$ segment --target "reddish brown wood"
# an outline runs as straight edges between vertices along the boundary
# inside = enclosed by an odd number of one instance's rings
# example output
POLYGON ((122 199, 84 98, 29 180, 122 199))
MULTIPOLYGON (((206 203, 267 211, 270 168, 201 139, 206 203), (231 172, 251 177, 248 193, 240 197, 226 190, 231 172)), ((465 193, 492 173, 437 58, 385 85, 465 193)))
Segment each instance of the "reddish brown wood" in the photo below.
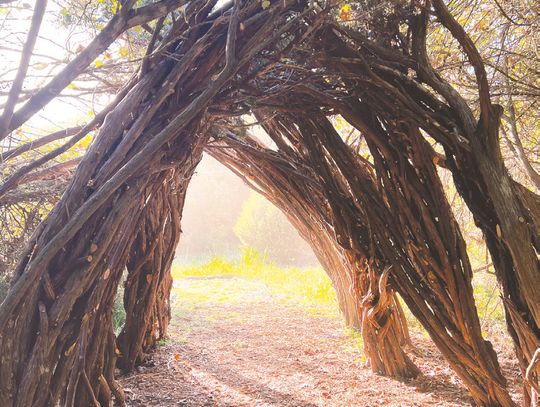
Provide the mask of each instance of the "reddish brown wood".
MULTIPOLYGON (((172 168, 187 171, 197 144, 213 125, 217 140, 238 124, 230 118, 253 112, 277 146, 271 150, 234 141, 229 165, 245 176, 251 173, 244 162, 266 163, 252 181, 281 207, 321 258, 339 292, 352 288, 353 296, 339 296, 347 314, 354 307, 373 369, 392 375, 410 375, 414 370, 400 346, 406 334, 393 291, 398 291, 470 391, 477 405, 513 406, 491 345, 482 338, 472 294, 471 271, 463 239, 450 209, 433 162, 441 159, 426 140, 427 134, 445 150, 444 161, 485 236, 501 287, 508 325, 524 375, 539 345, 540 301, 538 252, 540 248, 538 197, 511 180, 502 159, 497 138, 501 109, 491 102, 481 58, 467 34, 451 16, 442 1, 402 4, 375 11, 357 25, 332 23, 318 3, 296 0, 272 0, 264 10, 260 3, 236 0, 211 14, 215 1, 191 0, 163 38, 102 123, 100 131, 58 204, 31 238, 14 273, 13 287, 0 308, 0 406, 109 404, 113 397, 121 404, 123 396, 114 379, 116 352, 110 312, 121 273, 129 258, 138 266, 137 255, 150 248, 151 263, 142 262, 145 275, 164 275, 161 284, 140 286, 148 294, 129 336, 138 338, 134 350, 126 352, 130 360, 138 359, 147 339, 155 337, 149 309, 166 307, 165 301, 155 301, 171 284, 164 273, 171 250, 159 248, 159 256, 147 244, 153 218, 166 225, 167 212, 145 202, 172 168), (463 48, 476 73, 481 115, 474 117, 474 108, 433 69, 427 56, 426 40, 431 14, 446 27, 463 48), (342 139, 327 118, 337 113, 343 116, 365 137, 371 156, 368 161, 342 139), (144 211, 160 211, 156 217, 144 211)), ((18 127, 57 94, 126 28, 159 17, 181 3, 166 0, 134 11, 130 0, 105 29, 61 74, 13 114, 8 128, 18 127)), ((0 187, 0 194, 10 192, 26 174, 70 146, 76 136, 62 148, 17 170, 0 187)), ((533 397, 530 380, 524 382, 527 397, 533 397)))
MULTIPOLYGON (((356 292, 362 295, 362 318, 368 357, 383 353, 381 360, 371 357, 372 367, 388 373, 400 366, 406 366, 406 362, 389 353, 384 356, 384 350, 391 347, 384 342, 399 343, 399 331, 393 337, 391 328, 400 324, 387 324, 393 314, 387 314, 389 296, 386 292, 388 273, 393 284, 467 386, 479 405, 501 404, 509 406, 514 405, 505 389, 505 382, 490 344, 482 338, 473 298, 471 282, 472 274, 464 243, 445 196, 432 159, 434 153, 417 130, 409 127, 395 127, 382 116, 375 122, 375 113, 362 103, 337 106, 348 121, 363 132, 374 157, 374 164, 361 160, 345 145, 328 120, 322 115, 313 111, 307 116, 300 114, 262 114, 260 120, 284 156, 283 161, 295 166, 285 173, 288 178, 297 171, 304 176, 307 167, 313 172, 314 186, 306 196, 321 196, 318 206, 327 209, 326 222, 331 225, 335 240, 350 265, 354 264, 353 283, 356 292)), ((269 162, 276 161, 277 152, 267 151, 269 162)), ((291 106, 298 95, 282 101, 291 106)), ((260 178, 254 178, 254 185, 262 184, 260 178)), ((287 196, 293 196, 297 191, 287 191, 287 196)), ((261 171, 269 172, 267 164, 261 171)), ((243 156, 238 162, 247 161, 243 156)))
MULTIPOLYGON (((96 138, 79 165, 62 198, 31 239, 15 271, 13 284, 0 309, 0 406, 88 405, 95 400, 107 406, 112 396, 121 404, 123 396, 114 380, 116 353, 111 321, 111 310, 117 286, 135 236, 142 192, 158 181, 160 172, 168 168, 190 168, 192 147, 206 132, 205 111, 219 92, 227 92, 227 85, 236 73, 263 50, 271 54, 277 40, 292 41, 305 27, 301 15, 291 18, 291 12, 307 10, 307 2, 281 1, 262 12, 259 4, 235 2, 235 6, 209 16, 214 3, 196 0, 189 3, 184 11, 185 18, 177 20, 166 43, 149 63, 147 73, 141 76, 113 110, 107 116, 96 138), (245 29, 238 34, 240 17, 245 29)), ((13 121, 24 120, 15 113, 13 121)), ((126 15, 132 15, 127 6, 126 15)))
POLYGON ((336 233, 348 233, 348 231, 336 232, 335 227, 338 222, 325 203, 325 185, 319 180, 325 174, 318 174, 316 169, 309 166, 309 161, 303 163, 298 157, 279 155, 263 146, 254 139, 250 138, 239 139, 233 136, 229 136, 209 145, 207 149, 213 156, 243 178, 257 191, 261 193, 282 210, 301 235, 310 245, 331 279, 335 288, 342 312, 347 322, 361 331, 364 342, 364 352, 371 368, 376 373, 398 378, 415 377, 419 371, 405 353, 403 347, 410 343, 406 327, 406 322, 402 309, 398 305, 393 290, 387 285, 388 271, 377 270, 378 265, 368 263, 349 248, 342 247, 336 237, 336 233))
POLYGON ((170 292, 172 285, 171 267, 180 238, 182 213, 187 187, 195 169, 202 156, 202 149, 206 139, 202 137, 196 141, 189 154, 191 160, 185 165, 165 171, 160 176, 158 181, 148 187, 141 199, 143 207, 137 229, 137 234, 130 250, 127 265, 127 277, 124 289, 124 306, 126 314, 126 320, 117 340, 120 355, 117 366, 127 373, 144 360, 146 354, 155 347, 158 341, 166 337, 170 316, 170 292))

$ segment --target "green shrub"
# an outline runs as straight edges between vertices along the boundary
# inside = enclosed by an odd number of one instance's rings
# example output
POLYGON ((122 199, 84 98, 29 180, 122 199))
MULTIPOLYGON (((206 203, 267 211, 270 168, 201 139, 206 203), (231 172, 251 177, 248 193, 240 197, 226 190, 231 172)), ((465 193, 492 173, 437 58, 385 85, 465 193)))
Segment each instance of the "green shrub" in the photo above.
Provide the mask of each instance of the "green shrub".
POLYGON ((315 265, 317 261, 310 247, 300 236, 296 230, 289 222, 283 213, 258 193, 252 192, 248 199, 244 202, 242 209, 234 227, 234 232, 243 245, 251 247, 262 253, 267 253, 270 257, 281 265, 315 265))
POLYGON ((506 328, 504 310, 497 281, 495 276, 491 274, 483 272, 474 273, 473 284, 475 301, 482 329, 488 336, 499 335, 506 335, 506 328))

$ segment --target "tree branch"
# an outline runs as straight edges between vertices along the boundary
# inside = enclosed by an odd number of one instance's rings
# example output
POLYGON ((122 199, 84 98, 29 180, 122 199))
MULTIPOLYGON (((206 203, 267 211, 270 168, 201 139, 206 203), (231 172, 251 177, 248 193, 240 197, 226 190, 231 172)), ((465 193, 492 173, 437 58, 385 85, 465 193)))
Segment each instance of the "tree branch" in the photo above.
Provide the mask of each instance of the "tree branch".
POLYGON ((72 147, 92 130, 103 122, 107 114, 111 111, 121 102, 123 98, 131 88, 135 82, 134 78, 126 84, 126 85, 117 95, 113 101, 105 108, 95 116, 93 120, 81 128, 79 132, 71 138, 68 142, 46 154, 40 158, 25 165, 10 175, 4 183, 0 185, 0 199, 9 191, 17 187, 25 175, 68 150, 72 147))
POLYGON ((481 118, 485 129, 489 128, 491 117, 491 102, 488 79, 483 61, 481 56, 473 41, 464 29, 451 14, 442 0, 433 0, 433 5, 437 15, 443 25, 447 28, 463 49, 474 69, 478 88, 480 102, 481 118))
POLYGON ((131 10, 126 6, 117 14, 113 17, 105 27, 77 57, 69 63, 46 85, 38 91, 14 114, 9 127, 9 132, 19 127, 54 98, 80 74, 103 52, 107 49, 116 38, 128 29, 160 17, 185 4, 187 0, 163 0, 157 3, 131 10))
POLYGON ((37 0, 32 18, 30 29, 28 33, 26 41, 24 45, 17 73, 10 90, 6 104, 1 118, 0 119, 0 140, 4 139, 9 134, 8 130, 12 119, 15 106, 17 104, 20 93, 22 89, 23 83, 27 73, 29 64, 41 25, 46 8, 47 0, 37 0))
POLYGON ((82 129, 82 125, 58 131, 21 145, 17 147, 7 151, 6 153, 0 153, 0 164, 5 162, 10 159, 12 159, 24 153, 38 148, 51 142, 72 136, 82 129))

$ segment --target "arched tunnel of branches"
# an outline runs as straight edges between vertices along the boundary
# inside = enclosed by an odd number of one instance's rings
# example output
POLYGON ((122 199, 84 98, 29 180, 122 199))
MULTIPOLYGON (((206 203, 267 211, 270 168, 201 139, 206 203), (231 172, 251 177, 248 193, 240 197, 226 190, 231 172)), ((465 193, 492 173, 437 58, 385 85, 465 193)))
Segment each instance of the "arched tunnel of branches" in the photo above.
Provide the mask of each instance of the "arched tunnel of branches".
MULTIPOLYGON (((335 18, 340 2, 299 0, 231 1, 216 7, 216 0, 162 0, 135 8, 135 1, 127 0, 95 39, 47 85, 17 106, 21 86, 16 78, 0 121, 0 139, 6 138, 55 97, 125 30, 158 19, 144 59, 113 101, 88 124, 46 137, 40 143, 70 137, 68 141, 45 155, 18 168, 0 186, 1 207, 23 203, 55 175, 58 182, 39 198, 53 208, 38 225, 36 213, 27 213, 26 246, 18 254, 10 289, 0 308, 0 406, 107 405, 124 403, 124 392, 115 379, 115 369, 130 372, 166 333, 170 316, 171 264, 180 238, 182 211, 187 187, 204 149, 280 209, 311 247, 333 282, 345 320, 362 332, 366 356, 372 371, 399 379, 420 373, 405 351, 410 339, 398 293, 455 371, 478 406, 514 406, 490 341, 483 337, 473 295, 471 265, 463 236, 440 180, 440 167, 451 173, 456 186, 485 237, 499 283, 509 331, 522 372, 525 404, 538 403, 538 368, 540 341, 540 197, 512 179, 501 157, 499 134, 502 107, 493 101, 483 61, 471 38, 441 0, 397 1, 380 8, 376 2, 358 2, 357 12, 364 17, 355 24, 346 24, 335 18), (472 106, 432 65, 426 50, 426 36, 433 25, 441 26, 456 40, 474 73, 478 106, 472 106), (55 167, 45 165, 94 129, 98 133, 83 157, 55 167), (124 270, 128 271, 124 294, 126 323, 117 338, 112 327, 112 306, 124 270), (354 137, 345 139, 336 130, 331 118, 339 115, 354 129, 354 137), (248 116, 262 127, 273 143, 262 142, 245 125, 248 116), (177 9, 183 14, 164 29, 164 17, 177 9)), ((40 141, 4 152, 4 164, 39 145, 40 141)), ((37 0, 34 16, 37 29, 45 2, 37 0)), ((32 48, 32 29, 27 44, 32 48)))

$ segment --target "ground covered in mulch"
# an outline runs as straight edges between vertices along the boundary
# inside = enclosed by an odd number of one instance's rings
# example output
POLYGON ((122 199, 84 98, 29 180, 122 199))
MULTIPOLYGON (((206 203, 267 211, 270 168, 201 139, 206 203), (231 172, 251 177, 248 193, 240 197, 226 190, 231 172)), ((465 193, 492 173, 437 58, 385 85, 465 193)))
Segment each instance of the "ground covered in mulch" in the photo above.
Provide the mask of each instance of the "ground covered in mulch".
MULTIPOLYGON (((413 333, 414 348, 412 357, 424 373, 420 378, 405 382, 400 382, 375 375, 364 364, 359 336, 346 331, 335 311, 327 308, 295 303, 294 299, 271 292, 263 283, 229 278, 198 278, 175 281, 173 315, 169 340, 156 351, 146 365, 140 367, 136 373, 121 379, 128 399, 128 406, 138 407, 197 406, 366 406, 468 406, 472 402, 458 380, 426 337, 420 333, 413 333)), ((503 358, 503 364, 511 376, 517 377, 517 370, 509 358, 503 358)))

